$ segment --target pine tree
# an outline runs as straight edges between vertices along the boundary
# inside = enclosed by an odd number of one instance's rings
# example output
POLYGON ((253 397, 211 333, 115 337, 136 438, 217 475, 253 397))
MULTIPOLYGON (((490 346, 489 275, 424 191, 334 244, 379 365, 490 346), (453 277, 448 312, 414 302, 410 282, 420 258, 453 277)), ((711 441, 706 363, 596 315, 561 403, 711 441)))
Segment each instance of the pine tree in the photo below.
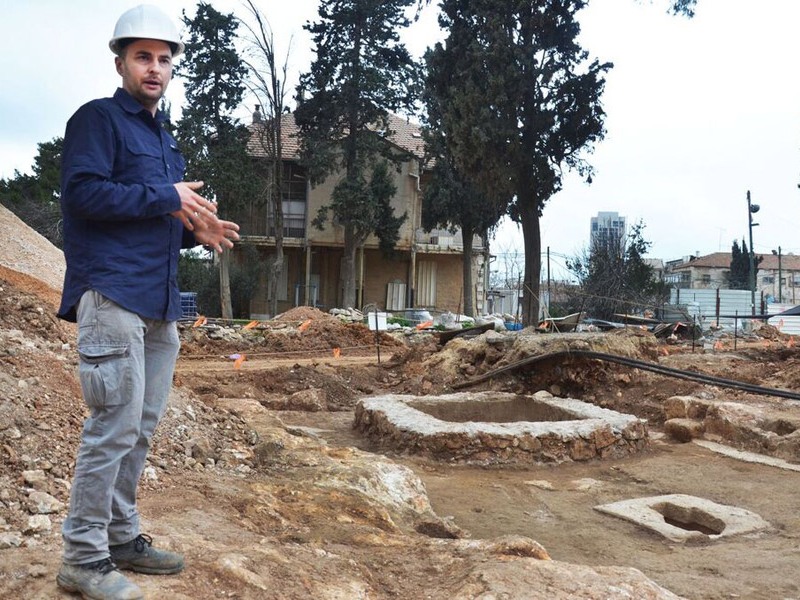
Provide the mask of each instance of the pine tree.
POLYGON ((313 186, 333 175, 342 174, 332 193, 330 203, 321 208, 314 222, 320 229, 330 216, 344 229, 344 252, 340 276, 344 286, 342 301, 343 306, 356 306, 356 253, 371 234, 377 235, 384 251, 393 248, 406 215, 396 216, 389 204, 396 190, 390 176, 390 164, 406 157, 399 156, 383 138, 390 134, 389 112, 409 112, 414 106, 416 66, 406 48, 399 42, 398 31, 409 24, 404 12, 416 0, 322 0, 319 11, 320 20, 305 27, 313 36, 316 55, 309 72, 301 76, 298 92, 296 118, 300 131, 301 156, 313 186))
POLYGON ((560 189, 564 168, 571 168, 591 181, 591 168, 582 155, 604 136, 601 100, 605 73, 612 65, 589 60, 588 54, 576 43, 580 29, 575 14, 587 4, 584 0, 536 0, 521 2, 514 0, 442 0, 440 23, 448 32, 448 38, 430 52, 428 63, 442 70, 458 64, 458 76, 447 83, 449 89, 441 95, 449 100, 442 105, 441 128, 458 171, 466 176, 496 206, 510 205, 510 216, 522 224, 525 252, 525 270, 523 284, 523 322, 534 323, 538 316, 541 242, 539 219, 546 202, 560 189))
MULTIPOLYGON (((733 290, 751 290, 750 277, 750 258, 747 246, 743 238, 741 248, 740 248, 736 240, 733 241, 731 253, 731 258, 729 280, 729 288, 733 290)), ((758 266, 764 257, 756 255, 753 262, 755 271, 758 272, 758 266)))
MULTIPOLYGON (((185 80, 186 102, 181 119, 177 127, 177 137, 187 161, 187 180, 202 180, 207 185, 199 191, 204 196, 217 199, 220 217, 233 212, 255 192, 255 179, 246 146, 249 135, 247 128, 233 117, 233 111, 240 105, 245 86, 246 69, 235 48, 238 21, 233 14, 221 14, 209 4, 199 2, 194 19, 183 13, 183 21, 190 32, 185 56, 175 71, 185 80)), ((220 256, 220 287, 223 318, 233 318, 230 295, 229 272, 230 253, 226 252, 220 256)))

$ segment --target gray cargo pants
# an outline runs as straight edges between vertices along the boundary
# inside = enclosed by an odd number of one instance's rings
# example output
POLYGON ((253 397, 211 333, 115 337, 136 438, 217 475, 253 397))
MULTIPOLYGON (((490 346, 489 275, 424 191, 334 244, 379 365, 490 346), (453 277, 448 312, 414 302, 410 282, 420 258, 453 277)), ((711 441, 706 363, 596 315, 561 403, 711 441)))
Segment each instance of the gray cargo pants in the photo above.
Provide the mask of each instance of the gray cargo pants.
POLYGON ((81 564, 104 559, 109 556, 108 546, 125 543, 139 535, 139 517, 136 505, 136 489, 145 464, 152 434, 165 410, 179 348, 176 323, 142 318, 126 310, 97 292, 90 290, 83 295, 78 306, 78 349, 80 357, 79 371, 83 396, 90 412, 84 424, 72 484, 69 513, 62 527, 64 546, 63 561, 68 564, 81 564))

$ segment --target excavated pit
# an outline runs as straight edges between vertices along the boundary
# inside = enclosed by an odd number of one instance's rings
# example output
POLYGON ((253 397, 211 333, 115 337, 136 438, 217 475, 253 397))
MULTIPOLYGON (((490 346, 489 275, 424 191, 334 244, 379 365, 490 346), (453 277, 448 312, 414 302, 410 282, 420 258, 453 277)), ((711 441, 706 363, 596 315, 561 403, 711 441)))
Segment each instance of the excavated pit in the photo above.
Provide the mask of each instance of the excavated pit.
POLYGON ((403 452, 427 455, 442 460, 487 463, 553 463, 619 457, 650 447, 646 421, 569 398, 557 398, 546 392, 539 392, 530 397, 506 393, 480 392, 421 397, 398 395, 375 396, 362 399, 356 407, 354 427, 380 446, 403 452))
POLYGON ((568 421, 575 420, 577 414, 555 406, 524 396, 516 396, 510 399, 486 402, 481 400, 473 400, 442 402, 433 403, 425 401, 419 402, 409 402, 408 405, 442 421, 461 423, 472 422, 502 423, 523 421, 528 422, 561 421, 568 421))
POLYGON ((636 524, 675 542, 700 541, 712 541, 734 535, 756 532, 770 528, 769 523, 753 512, 738 507, 720 504, 705 499, 683 494, 671 494, 660 496, 640 498, 596 506, 595 510, 636 524))

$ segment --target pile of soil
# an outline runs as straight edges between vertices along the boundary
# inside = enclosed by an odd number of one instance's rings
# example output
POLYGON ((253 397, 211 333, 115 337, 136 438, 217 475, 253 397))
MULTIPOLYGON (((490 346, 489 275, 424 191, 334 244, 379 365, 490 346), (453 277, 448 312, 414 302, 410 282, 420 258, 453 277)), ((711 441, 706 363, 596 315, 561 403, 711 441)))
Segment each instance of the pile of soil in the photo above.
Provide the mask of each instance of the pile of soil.
POLYGON ((211 324, 196 326, 187 323, 181 325, 182 355, 186 357, 200 358, 244 353, 251 357, 289 358, 303 356, 332 356, 335 349, 337 356, 356 356, 374 354, 378 344, 387 355, 405 346, 403 339, 384 332, 373 332, 364 323, 349 323, 311 307, 296 307, 272 320, 260 322, 252 327, 239 325, 211 324))

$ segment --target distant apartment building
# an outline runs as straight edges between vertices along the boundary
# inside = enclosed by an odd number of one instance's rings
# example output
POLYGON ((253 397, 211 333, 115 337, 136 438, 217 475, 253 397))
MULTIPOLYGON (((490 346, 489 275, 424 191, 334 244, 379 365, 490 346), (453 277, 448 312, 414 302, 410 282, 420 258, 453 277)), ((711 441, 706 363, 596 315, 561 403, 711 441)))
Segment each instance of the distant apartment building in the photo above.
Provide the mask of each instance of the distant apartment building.
POLYGON ((626 217, 622 217, 616 212, 598 212, 597 216, 591 218, 590 241, 590 249, 599 246, 608 246, 612 244, 619 246, 625 238, 627 232, 626 227, 626 217))
MULTIPOLYGON (((668 262, 665 281, 675 288, 690 289, 730 289, 730 268, 732 257, 730 252, 717 252, 703 256, 688 256, 680 260, 668 262)), ((800 298, 800 256, 792 254, 784 255, 762 254, 758 253, 754 255, 759 259, 756 275, 756 292, 766 298, 795 304, 800 298)))

